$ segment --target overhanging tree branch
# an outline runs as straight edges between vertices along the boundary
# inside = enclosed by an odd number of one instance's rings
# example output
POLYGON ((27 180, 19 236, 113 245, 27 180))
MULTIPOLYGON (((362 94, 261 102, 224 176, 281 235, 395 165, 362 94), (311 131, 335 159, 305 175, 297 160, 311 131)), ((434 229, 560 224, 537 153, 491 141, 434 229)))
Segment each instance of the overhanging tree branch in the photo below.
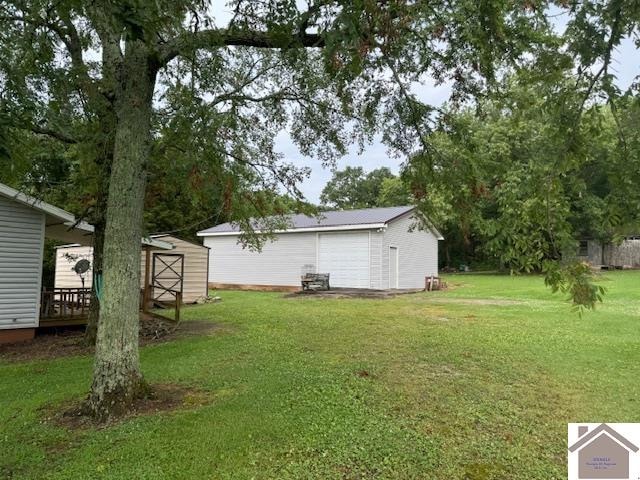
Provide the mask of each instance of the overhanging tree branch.
POLYGON ((77 139, 65 133, 48 128, 35 125, 29 126, 29 130, 36 134, 45 135, 67 144, 74 144, 79 143, 77 139))
POLYGON ((54 34, 65 47, 70 58, 73 71, 77 81, 77 87, 85 93, 90 94, 96 90, 95 82, 90 76, 86 65, 83 59, 83 46, 78 31, 68 15, 53 19, 36 15, 32 16, 24 15, 2 15, 0 19, 9 22, 17 22, 26 25, 30 25, 34 28, 42 28, 54 34))
POLYGON ((248 31, 221 29, 209 29, 201 31, 185 33, 177 36, 162 47, 159 53, 159 65, 165 65, 177 56, 185 56, 197 50, 210 50, 230 46, 242 46, 269 49, 288 49, 317 47, 321 48, 325 46, 325 42, 322 36, 318 34, 305 33, 293 34, 286 37, 259 31, 248 31))

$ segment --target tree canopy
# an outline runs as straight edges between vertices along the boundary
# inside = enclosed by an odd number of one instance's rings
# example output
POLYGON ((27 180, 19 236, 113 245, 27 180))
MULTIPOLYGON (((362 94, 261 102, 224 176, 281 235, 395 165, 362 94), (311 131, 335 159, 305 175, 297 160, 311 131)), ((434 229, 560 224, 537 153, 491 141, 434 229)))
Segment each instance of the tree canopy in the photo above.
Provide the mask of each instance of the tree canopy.
POLYGON ((332 177, 323 188, 320 197, 321 204, 326 208, 347 209, 376 207, 383 180, 393 176, 390 170, 385 167, 366 173, 362 167, 354 167, 348 166, 343 170, 338 170, 334 171, 332 177))
MULTIPOLYGON (((567 133, 569 107, 582 101, 579 92, 566 93, 565 102, 558 104, 558 93, 564 86, 557 84, 550 88, 515 77, 509 79, 504 96, 482 102, 474 109, 466 108, 448 111, 440 129, 429 136, 431 151, 413 156, 404 173, 422 209, 441 227, 448 240, 448 256, 464 251, 469 256, 495 260, 514 272, 528 272, 552 269, 557 280, 556 263, 574 258, 579 238, 596 238, 605 243, 613 242, 617 236, 640 224, 638 191, 631 186, 640 180, 640 153, 637 149, 637 133, 632 126, 638 114, 640 105, 636 97, 628 96, 615 100, 615 113, 610 105, 597 103, 589 106, 567 133)), ((574 83, 576 78, 568 77, 565 85, 574 83)))
POLYGON ((412 200, 409 190, 400 177, 393 174, 388 167, 382 167, 366 173, 363 167, 352 167, 348 166, 343 170, 334 171, 332 177, 323 189, 320 198, 322 208, 349 209, 395 206, 411 204, 412 200))

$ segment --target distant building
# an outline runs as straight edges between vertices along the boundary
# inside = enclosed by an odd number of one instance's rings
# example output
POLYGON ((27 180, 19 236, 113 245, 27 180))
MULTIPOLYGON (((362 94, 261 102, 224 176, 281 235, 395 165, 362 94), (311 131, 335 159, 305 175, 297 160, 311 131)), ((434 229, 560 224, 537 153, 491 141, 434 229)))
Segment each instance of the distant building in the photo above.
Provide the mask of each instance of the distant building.
POLYGON ((594 266, 601 266, 619 268, 640 268, 640 234, 633 236, 628 236, 619 244, 602 244, 598 241, 593 239, 584 239, 580 240, 576 256, 579 260, 587 262, 594 266))
POLYGON ((247 288, 292 290, 300 288, 301 275, 307 273, 329 273, 331 287, 375 289, 417 289, 425 287, 425 277, 438 276, 438 241, 443 239, 436 229, 428 225, 416 228, 417 219, 414 206, 322 212, 319 218, 302 215, 291 215, 287 229, 275 232, 276 240, 265 245, 260 253, 243 248, 239 241, 240 231, 236 225, 229 223, 222 224, 197 233, 204 239, 204 245, 210 248, 209 285, 213 288, 247 288))

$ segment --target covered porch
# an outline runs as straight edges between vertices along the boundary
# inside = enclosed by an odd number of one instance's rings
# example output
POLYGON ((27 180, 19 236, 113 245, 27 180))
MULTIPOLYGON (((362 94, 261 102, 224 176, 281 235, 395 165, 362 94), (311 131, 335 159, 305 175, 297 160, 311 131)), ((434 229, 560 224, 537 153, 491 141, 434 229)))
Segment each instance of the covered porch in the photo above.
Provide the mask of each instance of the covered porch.
MULTIPOLYGON (((91 246, 93 242, 93 226, 77 219, 68 212, 0 183, 0 344, 32 340, 38 327, 75 325, 87 323, 90 301, 90 288, 54 288, 43 284, 44 239, 50 239, 62 243, 91 246)), ((158 239, 142 238, 142 244, 150 249, 171 250, 173 245, 158 239)))
MULTIPOLYGON (((87 287, 66 287, 62 288, 50 287, 43 287, 41 293, 39 315, 39 327, 58 327, 80 325, 86 325, 89 316, 92 292, 91 286, 93 282, 91 269, 88 273, 87 287)), ((151 273, 149 268, 146 268, 144 274, 144 285, 140 290, 140 311, 148 313, 152 305, 167 308, 168 302, 167 296, 173 295, 172 308, 176 308, 176 315, 179 319, 179 310, 181 302, 181 287, 179 291, 166 288, 161 281, 165 279, 157 275, 155 271, 151 273)), ((151 238, 142 238, 142 248, 148 264, 151 253, 155 251, 163 252, 173 248, 172 244, 151 238)), ((177 281, 170 286, 175 287, 177 281)), ((166 254, 177 257, 183 256, 166 254)), ((84 279, 81 284, 85 285, 84 279)), ((183 281, 181 276, 179 282, 183 281)))
MULTIPOLYGON (((42 285, 41 289, 39 307, 39 320, 38 327, 51 327, 77 325, 83 325, 87 323, 91 293, 91 288, 54 288, 42 285)), ((89 246, 93 244, 93 226, 84 222, 79 222, 69 213, 58 209, 57 215, 53 216, 50 212, 45 214, 44 238, 61 242, 89 246)))
MULTIPOLYGON (((173 244, 154 238, 146 238, 142 239, 143 261, 145 265, 140 292, 140 311, 146 314, 150 314, 150 309, 154 307, 176 309, 176 318, 179 318, 179 309, 182 302, 183 254, 165 253, 173 248, 173 244), (156 271, 155 259, 158 259, 163 268, 156 271), (154 262, 149 261, 153 252, 154 262), (176 263, 181 267, 177 270, 176 263)), ((78 284, 83 286, 42 287, 40 303, 39 322, 39 327, 60 327, 86 324, 89 316, 93 281, 93 264, 92 250, 88 249, 89 254, 84 253, 80 256, 68 253, 70 262, 69 268, 78 284), (86 268, 81 270, 77 269, 78 263, 86 262, 86 268)), ((72 244, 61 247, 67 249, 71 249, 83 246, 79 244, 72 244)))

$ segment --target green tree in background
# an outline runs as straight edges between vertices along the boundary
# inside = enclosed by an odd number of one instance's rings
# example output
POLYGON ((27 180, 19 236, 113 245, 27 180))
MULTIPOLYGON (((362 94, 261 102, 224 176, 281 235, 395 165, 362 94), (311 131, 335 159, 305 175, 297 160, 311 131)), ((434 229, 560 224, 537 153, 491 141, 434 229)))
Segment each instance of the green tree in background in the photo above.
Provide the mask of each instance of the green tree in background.
POLYGON ((333 172, 332 178, 324 187, 320 197, 323 208, 349 209, 404 205, 412 203, 409 191, 400 178, 396 176, 385 166, 366 173, 362 167, 354 167, 348 166, 343 170, 333 172))
POLYGON ((340 209, 368 208, 376 206, 382 180, 392 176, 391 171, 385 167, 365 174, 363 167, 354 167, 348 166, 343 170, 334 172, 332 178, 325 186, 322 191, 320 198, 321 204, 325 207, 340 209))
POLYGON ((377 202, 377 206, 383 207, 411 205, 414 202, 409 189, 401 177, 394 176, 392 177, 384 178, 381 184, 377 202))
MULTIPOLYGON (((556 85, 532 84, 513 78, 507 82, 505 94, 499 99, 482 102, 477 109, 464 108, 458 111, 449 111, 441 129, 430 136, 431 152, 414 156, 404 174, 409 181, 423 211, 442 228, 445 238, 445 258, 449 266, 453 258, 481 258, 492 259, 514 272, 548 271, 552 284, 558 281, 571 282, 557 268, 558 262, 573 257, 579 237, 594 237, 609 243, 629 225, 637 225, 640 218, 637 207, 640 194, 630 186, 640 180, 640 151, 632 125, 638 114, 638 100, 630 96, 616 100, 616 121, 610 105, 591 104, 578 119, 570 135, 566 133, 567 112, 576 111, 582 99, 579 93, 564 86, 573 86, 577 79, 571 77, 556 85), (565 95, 558 105, 559 94, 565 95)), ((588 295, 573 300, 591 305, 599 298, 599 289, 590 289, 588 295)), ((579 274, 579 281, 586 282, 585 273, 572 267, 567 271, 579 274)))

